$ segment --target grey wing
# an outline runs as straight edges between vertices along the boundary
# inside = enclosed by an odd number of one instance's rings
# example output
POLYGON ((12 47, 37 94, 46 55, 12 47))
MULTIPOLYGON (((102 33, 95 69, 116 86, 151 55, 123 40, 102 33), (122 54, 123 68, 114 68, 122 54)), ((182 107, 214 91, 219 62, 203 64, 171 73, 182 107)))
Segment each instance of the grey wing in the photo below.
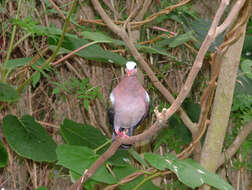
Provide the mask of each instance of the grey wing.
POLYGON ((128 132, 131 133, 131 137, 133 134, 133 130, 138 127, 143 120, 147 117, 148 117, 149 112, 150 108, 150 98, 147 92, 145 90, 145 98, 146 110, 142 117, 137 124, 133 127, 131 128, 133 129, 128 132))
POLYGON ((109 122, 112 128, 113 132, 113 134, 115 133, 114 124, 115 111, 114 110, 115 99, 113 91, 112 91, 109 97, 109 107, 108 112, 109 122))
POLYGON ((148 116, 150 109, 150 98, 147 92, 145 90, 145 99, 146 107, 146 111, 144 117, 146 118, 148 116))

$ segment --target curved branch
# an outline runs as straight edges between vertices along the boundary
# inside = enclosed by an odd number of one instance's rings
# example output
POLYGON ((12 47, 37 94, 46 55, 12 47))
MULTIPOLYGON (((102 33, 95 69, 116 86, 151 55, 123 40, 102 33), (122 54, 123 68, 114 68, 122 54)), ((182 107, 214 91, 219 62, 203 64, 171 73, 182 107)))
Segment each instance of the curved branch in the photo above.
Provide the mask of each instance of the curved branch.
POLYGON ((224 22, 219 26, 217 28, 216 34, 218 35, 228 28, 234 21, 236 17, 237 17, 239 12, 243 6, 246 0, 238 0, 233 7, 224 22))
POLYGON ((252 118, 241 130, 233 142, 226 151, 222 153, 218 163, 217 169, 218 168, 226 161, 232 158, 233 155, 237 152, 241 145, 247 137, 252 131, 252 118))

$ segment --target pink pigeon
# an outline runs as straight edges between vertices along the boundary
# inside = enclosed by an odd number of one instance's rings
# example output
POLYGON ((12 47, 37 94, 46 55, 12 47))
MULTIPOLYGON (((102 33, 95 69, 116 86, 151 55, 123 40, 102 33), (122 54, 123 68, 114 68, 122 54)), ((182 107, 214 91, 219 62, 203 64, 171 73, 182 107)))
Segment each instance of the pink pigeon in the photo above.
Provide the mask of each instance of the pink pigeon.
MULTIPOLYGON (((126 138, 133 135, 133 131, 147 116, 149 111, 150 105, 150 99, 148 94, 141 84, 138 80, 136 75, 137 71, 137 66, 135 62, 131 61, 126 63, 126 75, 122 79, 118 85, 113 89, 110 95, 110 101, 112 106, 109 111, 109 120, 113 130, 113 140, 118 135, 124 138, 126 138)), ((128 149, 131 145, 121 145, 121 148, 128 149)))

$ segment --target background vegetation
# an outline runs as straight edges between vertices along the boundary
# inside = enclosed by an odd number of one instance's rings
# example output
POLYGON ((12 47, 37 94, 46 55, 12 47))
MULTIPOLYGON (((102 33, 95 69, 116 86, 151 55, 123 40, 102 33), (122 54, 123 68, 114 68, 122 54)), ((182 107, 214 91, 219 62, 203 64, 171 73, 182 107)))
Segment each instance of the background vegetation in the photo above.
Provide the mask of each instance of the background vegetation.
MULTIPOLYGON (((206 36, 219 5, 219 1, 161 1, 157 0, 119 1, 99 1, 106 12, 115 23, 127 31, 137 50, 144 59, 164 88, 171 93, 171 97, 154 83, 150 76, 136 58, 125 40, 116 35, 100 16, 92 1, 47 0, 43 1, 20 0, 16 1, 4 0, 0 2, 0 114, 0 188, 9 189, 68 189, 108 148, 111 143, 111 129, 108 124, 107 111, 109 93, 120 80, 127 60, 135 60, 139 65, 138 77, 150 95, 151 99, 151 109, 149 117, 135 134, 139 134, 149 128, 157 119, 154 109, 162 110, 169 107, 182 90, 200 47, 206 36)), ((240 189, 245 190, 251 188, 252 150, 252 18, 245 15, 247 8, 251 13, 251 3, 247 0, 243 8, 228 29, 217 37, 207 52, 201 69, 189 94, 179 110, 170 118, 165 127, 151 138, 134 144, 133 148, 128 151, 118 149, 112 157, 101 166, 93 176, 84 183, 84 189, 193 189, 200 186, 204 183, 218 189, 240 189), (229 55, 223 54, 234 45, 241 35, 246 39, 241 42, 242 52, 238 58, 234 52, 240 52, 241 48, 233 50, 231 59, 237 59, 240 63, 237 78, 232 77, 235 82, 235 88, 233 97, 231 111, 228 111, 227 128, 223 134, 225 138, 219 159, 215 159, 214 155, 206 156, 217 163, 216 168, 212 169, 205 165, 202 157, 208 153, 209 148, 205 148, 211 132, 207 130, 214 111, 216 81, 222 64, 229 55), (245 35, 234 33, 242 30, 243 23, 247 23, 245 35), (225 59, 220 61, 219 56, 225 59)), ((225 20, 236 1, 231 1, 221 20, 225 20)), ((228 104, 221 109, 224 113, 228 104)))

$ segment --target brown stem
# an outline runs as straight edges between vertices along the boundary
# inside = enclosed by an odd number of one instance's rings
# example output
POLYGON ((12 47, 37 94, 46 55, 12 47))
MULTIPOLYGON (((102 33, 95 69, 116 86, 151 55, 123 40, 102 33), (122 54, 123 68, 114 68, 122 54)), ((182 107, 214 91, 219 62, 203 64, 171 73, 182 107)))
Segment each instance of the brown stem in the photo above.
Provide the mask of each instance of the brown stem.
POLYGON ((221 154, 218 164, 217 168, 221 166, 224 162, 232 158, 232 157, 237 151, 243 142, 252 131, 252 118, 241 130, 233 142, 226 151, 221 154))

